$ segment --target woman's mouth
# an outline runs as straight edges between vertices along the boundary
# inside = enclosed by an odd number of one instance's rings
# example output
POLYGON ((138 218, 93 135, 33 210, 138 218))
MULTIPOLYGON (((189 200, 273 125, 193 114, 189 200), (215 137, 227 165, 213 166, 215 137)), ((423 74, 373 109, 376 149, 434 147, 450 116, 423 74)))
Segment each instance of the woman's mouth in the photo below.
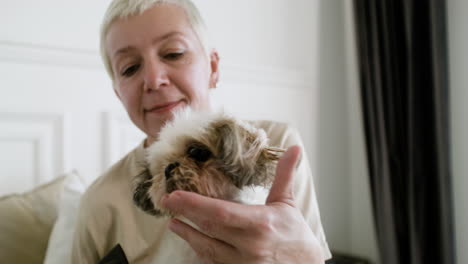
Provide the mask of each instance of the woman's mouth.
POLYGON ((162 104, 154 107, 144 111, 147 113, 154 113, 159 114, 167 112, 170 112, 177 107, 183 103, 183 100, 178 100, 180 101, 171 102, 162 104))

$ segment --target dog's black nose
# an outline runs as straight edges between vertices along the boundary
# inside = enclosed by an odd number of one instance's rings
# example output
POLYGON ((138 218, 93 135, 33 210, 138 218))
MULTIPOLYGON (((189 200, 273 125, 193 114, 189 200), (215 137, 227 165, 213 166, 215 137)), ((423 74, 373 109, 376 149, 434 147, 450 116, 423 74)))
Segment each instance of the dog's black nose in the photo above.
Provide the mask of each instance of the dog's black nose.
POLYGON ((176 162, 169 164, 165 169, 165 176, 168 181, 172 176, 172 171, 180 165, 178 162, 176 162))

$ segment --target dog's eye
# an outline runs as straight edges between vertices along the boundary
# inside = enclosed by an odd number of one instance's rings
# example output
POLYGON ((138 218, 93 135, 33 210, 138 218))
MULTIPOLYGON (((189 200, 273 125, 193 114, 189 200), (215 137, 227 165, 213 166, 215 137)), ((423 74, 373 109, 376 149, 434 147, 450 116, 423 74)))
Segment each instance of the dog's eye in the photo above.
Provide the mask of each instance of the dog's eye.
POLYGON ((187 151, 188 156, 195 160, 200 162, 204 162, 208 160, 211 156, 211 153, 208 149, 200 147, 194 146, 190 147, 189 148, 187 151))

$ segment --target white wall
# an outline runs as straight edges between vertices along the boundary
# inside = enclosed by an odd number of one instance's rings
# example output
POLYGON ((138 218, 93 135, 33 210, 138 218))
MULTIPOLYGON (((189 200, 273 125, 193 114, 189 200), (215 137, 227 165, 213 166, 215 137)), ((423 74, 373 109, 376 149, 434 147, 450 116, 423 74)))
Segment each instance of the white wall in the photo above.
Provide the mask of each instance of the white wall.
POLYGON ((449 53, 449 59, 451 98, 451 113, 452 145, 452 163, 454 198, 455 226, 457 245, 458 264, 468 263, 468 253, 467 249, 468 241, 468 193, 466 190, 468 186, 468 164, 467 160, 468 154, 468 141, 467 137, 468 133, 468 76, 467 72, 468 66, 468 32, 466 27, 468 24, 468 19, 466 15, 468 11, 468 1, 448 0, 449 53))
POLYGON ((349 154, 348 141, 348 135, 347 104, 346 100, 347 96, 344 32, 343 6, 342 1, 335 1, 325 0, 320 2, 320 12, 319 57, 320 61, 318 103, 319 110, 317 143, 318 141, 317 169, 320 176, 318 185, 322 187, 318 191, 324 204, 333 206, 326 206, 321 208, 324 219, 324 224, 329 242, 335 250, 348 252, 351 244, 350 232, 349 228, 351 223, 350 212, 350 179, 348 159, 349 154))
POLYGON ((374 263, 379 263, 375 233, 372 215, 366 159, 365 154, 359 88, 357 70, 357 63, 354 33, 352 1, 334 0, 322 0, 320 4, 320 19, 319 48, 320 54, 318 103, 319 107, 318 116, 318 133, 317 138, 319 153, 317 157, 320 193, 323 204, 331 205, 335 207, 322 207, 324 223, 329 242, 336 251, 351 254, 369 259, 374 263))

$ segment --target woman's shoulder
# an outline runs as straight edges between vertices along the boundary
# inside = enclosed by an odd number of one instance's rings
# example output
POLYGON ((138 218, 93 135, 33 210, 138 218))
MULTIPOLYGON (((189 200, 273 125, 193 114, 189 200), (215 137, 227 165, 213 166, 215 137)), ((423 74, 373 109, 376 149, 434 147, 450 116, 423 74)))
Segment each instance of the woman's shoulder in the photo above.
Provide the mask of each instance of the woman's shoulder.
POLYGON ((268 136, 270 145, 285 148, 289 147, 293 145, 303 145, 298 132, 296 128, 289 124, 288 123, 269 120, 250 120, 249 123, 255 127, 259 128, 264 130, 268 136))

